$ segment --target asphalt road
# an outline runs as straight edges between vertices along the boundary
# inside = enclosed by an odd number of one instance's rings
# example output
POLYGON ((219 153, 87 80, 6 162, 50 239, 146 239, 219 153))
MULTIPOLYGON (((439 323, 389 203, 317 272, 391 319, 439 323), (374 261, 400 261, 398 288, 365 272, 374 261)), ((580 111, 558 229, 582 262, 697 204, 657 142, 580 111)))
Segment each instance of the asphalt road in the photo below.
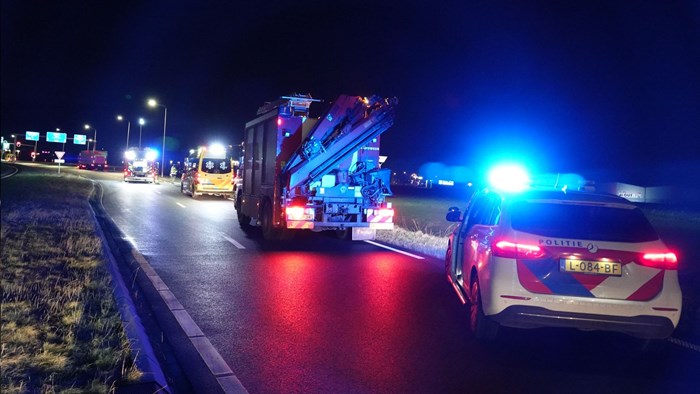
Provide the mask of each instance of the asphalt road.
POLYGON ((697 392, 700 385, 700 352, 668 341, 653 353, 636 350, 636 341, 623 335, 547 329, 531 330, 504 329, 498 342, 484 345, 476 342, 468 332, 466 309, 459 302, 445 278, 442 261, 432 258, 418 259, 362 242, 344 242, 322 234, 307 234, 284 244, 267 245, 255 231, 243 232, 238 226, 232 201, 212 197, 195 200, 180 193, 178 185, 124 184, 117 174, 84 173, 103 184, 105 209, 179 300, 246 389, 251 393, 404 392, 636 392, 697 392))

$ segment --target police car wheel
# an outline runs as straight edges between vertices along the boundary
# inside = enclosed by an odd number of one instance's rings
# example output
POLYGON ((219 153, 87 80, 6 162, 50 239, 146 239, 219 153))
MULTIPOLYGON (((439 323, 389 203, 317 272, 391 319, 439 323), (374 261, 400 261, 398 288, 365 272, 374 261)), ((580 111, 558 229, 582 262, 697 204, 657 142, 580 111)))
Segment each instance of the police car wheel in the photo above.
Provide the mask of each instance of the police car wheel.
POLYGON ((494 339, 498 332, 499 325, 487 317, 483 311, 479 282, 477 277, 472 283, 470 291, 470 298, 471 302, 469 306, 470 320, 470 328, 475 338, 480 339, 494 339))

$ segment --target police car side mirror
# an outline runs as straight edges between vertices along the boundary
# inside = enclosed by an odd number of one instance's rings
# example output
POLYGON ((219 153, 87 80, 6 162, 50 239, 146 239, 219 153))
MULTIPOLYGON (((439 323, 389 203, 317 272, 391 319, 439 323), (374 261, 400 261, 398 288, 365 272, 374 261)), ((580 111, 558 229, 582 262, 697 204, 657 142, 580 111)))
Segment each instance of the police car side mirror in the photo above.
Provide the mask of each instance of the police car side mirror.
POLYGON ((446 215, 446 220, 450 222, 459 222, 461 217, 461 213, 458 207, 450 207, 446 215))

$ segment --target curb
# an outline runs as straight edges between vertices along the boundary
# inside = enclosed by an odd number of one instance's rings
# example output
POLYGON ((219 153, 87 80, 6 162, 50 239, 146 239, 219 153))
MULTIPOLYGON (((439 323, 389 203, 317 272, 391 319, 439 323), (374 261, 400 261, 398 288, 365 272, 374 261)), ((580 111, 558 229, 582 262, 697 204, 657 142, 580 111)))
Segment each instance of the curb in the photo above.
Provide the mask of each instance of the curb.
POLYGON ((97 188, 102 193, 101 188, 93 180, 93 189, 89 205, 96 224, 96 230, 102 242, 102 249, 109 262, 108 269, 112 279, 111 283, 113 295, 119 311, 122 323, 128 339, 136 367, 142 374, 138 384, 145 391, 151 392, 170 393, 164 374, 159 364, 139 316, 136 312, 136 308, 122 277, 119 271, 117 262, 111 249, 93 206, 93 202, 101 208, 101 199, 97 199, 97 188))
POLYGON ((150 345, 145 361, 158 360, 168 373, 165 377, 158 364, 147 365, 148 371, 154 372, 150 391, 145 388, 130 386, 125 387, 125 392, 159 392, 164 389, 167 393, 196 392, 248 393, 247 391, 217 351, 145 258, 131 243, 105 211, 101 199, 104 192, 101 184, 94 182, 93 186, 100 192, 93 192, 91 199, 98 222, 110 251, 110 260, 114 261, 115 274, 123 284, 126 279, 131 286, 125 286, 131 309, 142 315, 141 331, 145 342, 150 345), (160 376, 167 378, 168 386, 161 384, 160 376), (152 356, 155 352, 159 357, 152 356))

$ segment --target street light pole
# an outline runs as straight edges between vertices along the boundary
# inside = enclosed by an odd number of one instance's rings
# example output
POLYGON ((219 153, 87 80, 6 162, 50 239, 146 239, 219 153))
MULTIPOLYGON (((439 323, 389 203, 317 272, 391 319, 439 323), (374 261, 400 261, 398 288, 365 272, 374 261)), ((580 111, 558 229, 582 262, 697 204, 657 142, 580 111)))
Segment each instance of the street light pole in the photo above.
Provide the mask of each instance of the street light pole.
MULTIPOLYGON (((130 120, 127 120, 127 129, 126 146, 126 150, 130 149, 129 148, 129 144, 130 128, 130 120)), ((122 121, 124 120, 123 116, 119 115, 118 114, 117 119, 118 121, 122 121)))
POLYGON ((165 142, 167 122, 167 108, 164 104, 160 104, 154 99, 149 99, 147 103, 151 107, 164 107, 164 118, 163 139, 162 143, 161 164, 161 177, 165 176, 164 175, 165 149, 165 142))
POLYGON ((143 118, 139 118, 140 131, 139 134, 139 149, 141 149, 142 132, 142 128, 145 123, 145 121, 143 118))
MULTIPOLYGON (((93 148, 93 153, 94 153, 96 148, 97 142, 97 137, 96 139, 97 132, 96 128, 92 128, 94 129, 94 134, 93 143, 94 141, 93 148)), ((84 127, 87 131, 88 130, 92 127, 88 124, 85 124, 84 127)), ((88 143, 88 149, 86 150, 89 150, 89 145, 88 143)))
MULTIPOLYGON (((66 152, 65 151, 65 141, 62 145, 62 151, 66 152)), ((60 132, 60 128, 56 128, 56 132, 60 132)))
POLYGON ((167 107, 163 105, 164 109, 164 122, 163 141, 162 146, 161 167, 161 177, 165 176, 164 175, 164 171, 165 151, 165 141, 166 133, 167 113, 167 107))

